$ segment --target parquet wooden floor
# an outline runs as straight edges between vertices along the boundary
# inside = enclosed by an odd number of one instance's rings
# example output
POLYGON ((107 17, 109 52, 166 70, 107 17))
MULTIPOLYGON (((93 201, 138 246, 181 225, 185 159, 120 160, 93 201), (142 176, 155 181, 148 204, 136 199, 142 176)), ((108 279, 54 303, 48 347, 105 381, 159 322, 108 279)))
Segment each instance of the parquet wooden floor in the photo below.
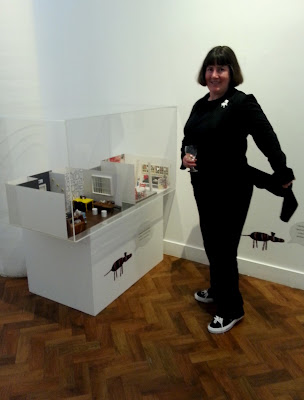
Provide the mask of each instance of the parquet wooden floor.
POLYGON ((79 400, 216 400, 304 400, 304 291, 244 276, 240 277, 240 286, 244 297, 246 318, 226 334, 214 335, 208 334, 207 327, 214 310, 212 305, 198 304, 193 297, 194 291, 208 284, 208 268, 197 263, 164 255, 163 261, 96 317, 90 316, 30 293, 25 279, 0 278, 0 400, 68 399, 79 400))

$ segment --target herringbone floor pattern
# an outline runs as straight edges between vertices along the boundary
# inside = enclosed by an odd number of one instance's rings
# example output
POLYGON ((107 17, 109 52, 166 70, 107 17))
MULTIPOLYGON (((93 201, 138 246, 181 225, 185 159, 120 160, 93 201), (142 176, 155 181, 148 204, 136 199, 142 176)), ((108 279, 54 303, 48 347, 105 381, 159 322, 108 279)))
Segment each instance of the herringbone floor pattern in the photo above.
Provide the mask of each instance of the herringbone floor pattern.
POLYGON ((304 400, 304 291, 298 290, 248 277, 241 276, 240 283, 245 302, 246 319, 224 335, 210 335, 206 329, 213 313, 213 306, 200 304, 193 299, 193 291, 206 286, 208 281, 208 269, 200 264, 164 255, 164 260, 95 318, 29 293, 26 279, 0 278, 0 400, 64 399, 83 400, 95 399, 108 400, 256 400, 304 400))

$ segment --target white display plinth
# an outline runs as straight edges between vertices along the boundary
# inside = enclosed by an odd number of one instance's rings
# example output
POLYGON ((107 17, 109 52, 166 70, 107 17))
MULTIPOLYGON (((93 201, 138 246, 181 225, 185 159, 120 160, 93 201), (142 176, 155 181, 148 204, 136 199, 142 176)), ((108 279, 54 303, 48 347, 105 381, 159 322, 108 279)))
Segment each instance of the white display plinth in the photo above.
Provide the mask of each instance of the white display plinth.
POLYGON ((175 190, 176 172, 176 107, 156 108, 57 121, 2 121, 4 140, 14 161, 9 164, 9 173, 3 186, 6 190, 6 201, 0 201, 0 222, 9 223, 23 229, 25 259, 30 292, 37 294, 92 315, 97 314, 163 259, 163 209, 164 199, 175 190))
POLYGON ((29 291, 94 316, 96 315, 163 259, 163 197, 155 197, 140 207, 134 209, 128 214, 108 225, 106 231, 101 230, 77 243, 61 239, 29 230, 24 230, 24 239, 26 251, 26 261, 28 272, 29 291), (125 253, 132 256, 119 267, 116 272, 111 270, 114 264, 124 257, 125 253))

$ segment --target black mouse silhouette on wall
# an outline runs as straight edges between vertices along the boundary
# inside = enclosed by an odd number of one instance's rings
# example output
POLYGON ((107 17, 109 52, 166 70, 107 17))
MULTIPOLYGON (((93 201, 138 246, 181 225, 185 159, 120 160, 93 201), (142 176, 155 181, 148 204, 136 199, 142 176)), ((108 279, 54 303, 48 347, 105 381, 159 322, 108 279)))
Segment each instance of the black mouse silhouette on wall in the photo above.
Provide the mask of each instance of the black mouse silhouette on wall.
POLYGON ((104 276, 108 275, 112 270, 114 273, 114 282, 115 280, 115 279, 118 275, 118 269, 120 269, 120 277, 123 273, 123 264, 129 260, 132 256, 132 254, 127 254, 127 252, 125 252, 123 257, 120 258, 113 263, 112 267, 109 272, 107 272, 104 276))
POLYGON ((258 248, 258 241, 262 241, 263 243, 262 250, 267 250, 267 242, 269 241, 281 243, 285 242, 284 239, 279 238, 275 237, 275 233, 271 231, 271 235, 269 235, 265 233, 258 232, 254 232, 249 235, 241 235, 244 236, 248 236, 252 238, 253 240, 253 249, 254 247, 258 248))

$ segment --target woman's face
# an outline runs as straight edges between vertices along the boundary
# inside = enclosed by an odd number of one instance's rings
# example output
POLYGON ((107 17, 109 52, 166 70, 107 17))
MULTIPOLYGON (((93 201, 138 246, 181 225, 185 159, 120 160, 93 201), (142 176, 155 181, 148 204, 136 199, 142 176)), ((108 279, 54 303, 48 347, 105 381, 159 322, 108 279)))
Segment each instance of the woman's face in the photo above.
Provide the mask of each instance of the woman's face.
POLYGON ((210 92, 210 100, 214 100, 219 98, 223 96, 227 91, 229 87, 230 79, 230 71, 228 65, 209 65, 206 69, 205 78, 207 86, 210 92))

